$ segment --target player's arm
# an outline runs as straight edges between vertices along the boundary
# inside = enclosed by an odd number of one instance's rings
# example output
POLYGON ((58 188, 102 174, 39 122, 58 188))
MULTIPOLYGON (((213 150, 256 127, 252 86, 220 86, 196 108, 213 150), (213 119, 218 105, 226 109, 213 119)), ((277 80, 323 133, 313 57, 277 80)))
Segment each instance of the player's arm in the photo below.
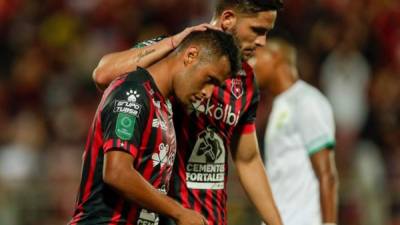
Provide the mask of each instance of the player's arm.
POLYGON ((215 28, 208 24, 202 24, 196 26, 190 27, 175 35, 164 39, 151 45, 139 48, 134 48, 127 50, 108 54, 102 57, 98 65, 93 72, 92 77, 98 87, 103 90, 116 78, 120 76, 136 70, 137 67, 141 67, 146 68, 164 57, 183 41, 184 38, 193 31, 203 31, 209 28, 215 28))
POLYGON ((334 160, 334 153, 331 149, 324 148, 311 156, 312 166, 317 177, 319 182, 320 198, 322 217, 323 222, 328 224, 333 223, 334 225, 337 221, 337 191, 338 181, 335 163, 334 160))
POLYGON ((338 180, 334 156, 335 135, 335 128, 332 110, 328 101, 320 98, 316 98, 309 96, 299 103, 297 126, 310 158, 314 172, 319 182, 320 199, 320 203, 323 223, 334 224, 337 222, 337 194, 338 180))
POLYGON ((269 225, 279 225, 283 224, 279 213, 274 201, 268 179, 262 161, 259 150, 255 131, 248 133, 244 133, 239 136, 236 143, 233 144, 232 149, 232 157, 237 169, 237 172, 241 183, 246 193, 258 211, 265 223, 269 225))
POLYGON ((104 152, 103 171, 103 181, 121 195, 127 199, 138 204, 142 207, 161 214, 171 217, 176 220, 177 224, 184 224, 203 225, 205 218, 193 211, 184 208, 176 202, 159 191, 155 188, 136 170, 134 166, 139 153, 143 137, 143 132, 146 128, 149 121, 153 121, 149 109, 150 99, 143 87, 134 82, 124 81, 120 80, 116 83, 123 81, 116 89, 108 88, 102 100, 105 103, 101 110, 100 119, 103 138, 104 142, 103 147, 104 152), (128 101, 127 93, 132 93, 136 95, 136 100, 128 101))
POLYGON ((192 210, 186 209, 171 198, 163 194, 146 181, 137 170, 133 167, 133 158, 131 155, 119 150, 111 151, 106 152, 104 161, 103 178, 104 182, 126 198, 138 204, 142 207, 161 214, 171 217, 180 225, 203 225, 207 223, 204 217, 192 210))

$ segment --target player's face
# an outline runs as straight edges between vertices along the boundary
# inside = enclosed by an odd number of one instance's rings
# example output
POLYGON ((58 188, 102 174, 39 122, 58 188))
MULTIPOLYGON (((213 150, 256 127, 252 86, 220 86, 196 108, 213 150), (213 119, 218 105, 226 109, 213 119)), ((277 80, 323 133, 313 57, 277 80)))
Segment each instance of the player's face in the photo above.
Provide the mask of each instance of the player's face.
POLYGON ((267 88, 267 84, 271 81, 276 71, 275 70, 277 62, 276 54, 270 49, 267 46, 263 48, 258 48, 255 53, 255 56, 250 60, 250 64, 252 65, 257 82, 260 88, 263 89, 267 88))
POLYGON ((233 21, 232 26, 228 29, 237 39, 239 43, 243 59, 247 60, 253 56, 257 47, 261 47, 265 45, 266 41, 266 37, 269 31, 273 29, 277 15, 277 11, 264 11, 253 15, 235 14, 235 19, 231 21, 233 21))
POLYGON ((197 57, 193 61, 187 62, 183 69, 182 73, 177 76, 174 82, 174 89, 176 97, 184 104, 189 104, 201 100, 205 98, 210 98, 215 86, 219 86, 229 75, 230 65, 227 57, 220 57, 215 60, 209 59, 205 57, 197 57))

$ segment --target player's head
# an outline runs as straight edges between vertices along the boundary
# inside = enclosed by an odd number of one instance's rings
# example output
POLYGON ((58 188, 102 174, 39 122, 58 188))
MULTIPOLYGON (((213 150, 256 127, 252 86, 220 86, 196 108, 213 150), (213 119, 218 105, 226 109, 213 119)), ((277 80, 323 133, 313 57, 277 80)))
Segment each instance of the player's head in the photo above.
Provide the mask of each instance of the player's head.
POLYGON ((256 48, 265 45, 267 32, 273 29, 277 15, 277 11, 283 7, 283 0, 218 0, 216 6, 213 20, 221 29, 234 35, 238 40, 243 59, 246 60, 253 56, 256 48))
POLYGON ((285 78, 292 79, 297 79, 297 71, 296 67, 297 61, 297 55, 296 50, 294 46, 288 42, 282 39, 269 39, 264 47, 257 49, 255 57, 250 60, 250 63, 253 67, 256 78, 259 85, 261 89, 269 87, 281 76, 288 76, 285 78))
POLYGON ((176 97, 182 102, 187 104, 199 100, 210 97, 215 86, 221 84, 232 73, 236 73, 240 66, 240 53, 235 40, 232 35, 219 31, 210 29, 202 32, 193 32, 187 36, 174 52, 178 57, 180 68, 179 72, 173 79, 173 86, 176 97))

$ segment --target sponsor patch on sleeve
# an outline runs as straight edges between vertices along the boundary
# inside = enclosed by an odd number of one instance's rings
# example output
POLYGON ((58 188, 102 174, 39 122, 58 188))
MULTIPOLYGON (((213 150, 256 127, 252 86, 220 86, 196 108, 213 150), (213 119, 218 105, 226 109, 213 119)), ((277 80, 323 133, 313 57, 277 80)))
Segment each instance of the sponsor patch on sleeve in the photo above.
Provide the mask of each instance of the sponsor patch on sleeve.
POLYGON ((139 104, 135 102, 124 100, 115 100, 113 112, 118 113, 124 113, 132 116, 137 117, 139 116, 142 105, 139 104))
POLYGON ((135 117, 132 115, 124 113, 119 113, 117 119, 115 131, 116 135, 122 140, 128 140, 132 138, 136 121, 136 117, 135 117))

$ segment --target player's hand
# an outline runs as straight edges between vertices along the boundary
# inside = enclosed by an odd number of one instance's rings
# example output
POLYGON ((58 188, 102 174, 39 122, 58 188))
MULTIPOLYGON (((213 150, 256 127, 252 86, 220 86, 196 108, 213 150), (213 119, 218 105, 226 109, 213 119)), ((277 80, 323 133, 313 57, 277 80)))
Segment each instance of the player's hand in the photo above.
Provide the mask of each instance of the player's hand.
POLYGON ((176 220, 177 225, 208 225, 208 223, 205 217, 193 210, 187 209, 183 209, 183 211, 182 213, 176 220))
POLYGON ((200 31, 204 31, 208 29, 221 30, 217 27, 207 23, 204 23, 202 24, 190 27, 188 27, 181 32, 175 35, 170 37, 171 39, 172 46, 176 47, 177 46, 183 41, 185 37, 189 35, 191 32, 200 31))

